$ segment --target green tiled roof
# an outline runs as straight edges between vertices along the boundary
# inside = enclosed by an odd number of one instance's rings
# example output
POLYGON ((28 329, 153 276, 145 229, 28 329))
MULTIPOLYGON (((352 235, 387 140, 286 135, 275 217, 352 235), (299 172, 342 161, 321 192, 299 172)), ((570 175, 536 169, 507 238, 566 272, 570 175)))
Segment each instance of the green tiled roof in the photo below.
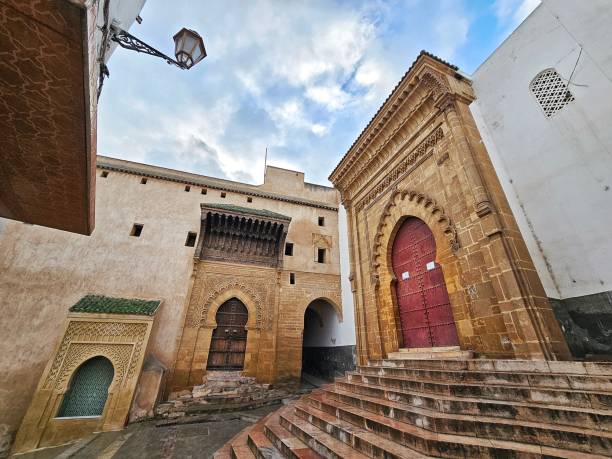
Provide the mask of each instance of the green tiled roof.
POLYGON ((260 209, 255 209, 239 206, 228 204, 203 204, 203 207, 234 212, 247 213, 253 215, 277 219, 288 220, 292 218, 288 216, 266 210, 260 209))
POLYGON ((97 295, 87 295, 82 298, 68 310, 71 312, 97 313, 118 314, 128 314, 145 315, 150 316, 154 315, 161 302, 158 300, 147 300, 135 299, 115 298, 97 295))

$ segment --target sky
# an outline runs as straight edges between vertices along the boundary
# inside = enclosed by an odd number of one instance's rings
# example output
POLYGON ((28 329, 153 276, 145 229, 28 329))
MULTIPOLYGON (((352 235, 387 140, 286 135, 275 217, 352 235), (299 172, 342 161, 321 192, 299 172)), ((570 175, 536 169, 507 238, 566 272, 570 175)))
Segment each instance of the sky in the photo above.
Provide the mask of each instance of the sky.
POLYGON ((142 24, 134 23, 129 32, 166 54, 173 55, 173 35, 184 26, 202 34, 208 56, 191 70, 182 70, 150 56, 117 47, 108 64, 111 76, 105 81, 98 108, 98 154, 254 184, 263 183, 265 152, 268 148, 268 164, 305 172, 307 182, 329 185, 328 176, 423 48, 471 74, 538 4, 540 0, 207 0, 148 0, 141 13, 142 24))

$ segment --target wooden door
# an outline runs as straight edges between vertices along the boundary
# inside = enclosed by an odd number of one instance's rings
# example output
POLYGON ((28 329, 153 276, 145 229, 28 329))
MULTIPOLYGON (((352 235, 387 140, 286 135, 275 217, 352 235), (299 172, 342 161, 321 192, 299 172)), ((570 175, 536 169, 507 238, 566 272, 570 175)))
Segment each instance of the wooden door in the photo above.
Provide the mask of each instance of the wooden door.
POLYGON ((397 280, 396 285, 397 302, 404 344, 406 348, 453 346, 459 344, 449 299, 441 267, 435 262, 436 248, 433 233, 423 221, 414 217, 409 217, 401 226, 395 238, 392 249, 392 267, 397 280))
POLYGON ((221 305, 216 314, 217 327, 213 332, 207 365, 207 369, 216 370, 239 370, 243 369, 247 337, 247 331, 245 327, 248 320, 248 311, 244 304, 236 298, 232 298, 221 305))

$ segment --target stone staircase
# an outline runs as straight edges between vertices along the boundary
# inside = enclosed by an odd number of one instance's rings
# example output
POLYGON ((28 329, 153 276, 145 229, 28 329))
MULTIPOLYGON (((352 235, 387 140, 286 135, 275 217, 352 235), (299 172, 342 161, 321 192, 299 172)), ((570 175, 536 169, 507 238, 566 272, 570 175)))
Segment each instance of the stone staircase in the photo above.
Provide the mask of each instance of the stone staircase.
POLYGON ((156 410, 156 417, 170 420, 182 418, 190 418, 183 421, 194 421, 193 417, 225 412, 247 410, 270 404, 279 403, 284 399, 294 395, 280 388, 273 388, 268 384, 258 384, 253 377, 242 376, 240 371, 208 371, 202 385, 196 386, 191 390, 187 390, 171 394, 170 400, 159 405, 156 410))
POLYGON ((445 358, 430 359, 410 358, 407 352, 398 352, 390 359, 371 362, 271 414, 237 436, 216 453, 215 458, 367 458, 478 457, 505 458, 595 458, 612 457, 612 363, 467 359, 461 354, 445 354, 445 358))

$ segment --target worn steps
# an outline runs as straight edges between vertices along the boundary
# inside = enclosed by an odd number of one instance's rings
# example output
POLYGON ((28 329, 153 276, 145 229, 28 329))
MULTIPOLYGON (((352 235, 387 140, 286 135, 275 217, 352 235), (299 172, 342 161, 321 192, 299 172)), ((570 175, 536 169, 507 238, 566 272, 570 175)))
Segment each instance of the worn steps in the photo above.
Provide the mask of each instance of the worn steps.
POLYGON ((412 359, 409 352, 400 352, 402 358, 373 361, 288 405, 249 431, 230 449, 239 452, 245 442, 256 457, 397 458, 449 457, 530 458, 581 458, 590 459, 612 457, 612 367, 611 363, 506 361, 446 358, 445 354, 455 350, 441 350, 443 358, 434 360, 412 359))

